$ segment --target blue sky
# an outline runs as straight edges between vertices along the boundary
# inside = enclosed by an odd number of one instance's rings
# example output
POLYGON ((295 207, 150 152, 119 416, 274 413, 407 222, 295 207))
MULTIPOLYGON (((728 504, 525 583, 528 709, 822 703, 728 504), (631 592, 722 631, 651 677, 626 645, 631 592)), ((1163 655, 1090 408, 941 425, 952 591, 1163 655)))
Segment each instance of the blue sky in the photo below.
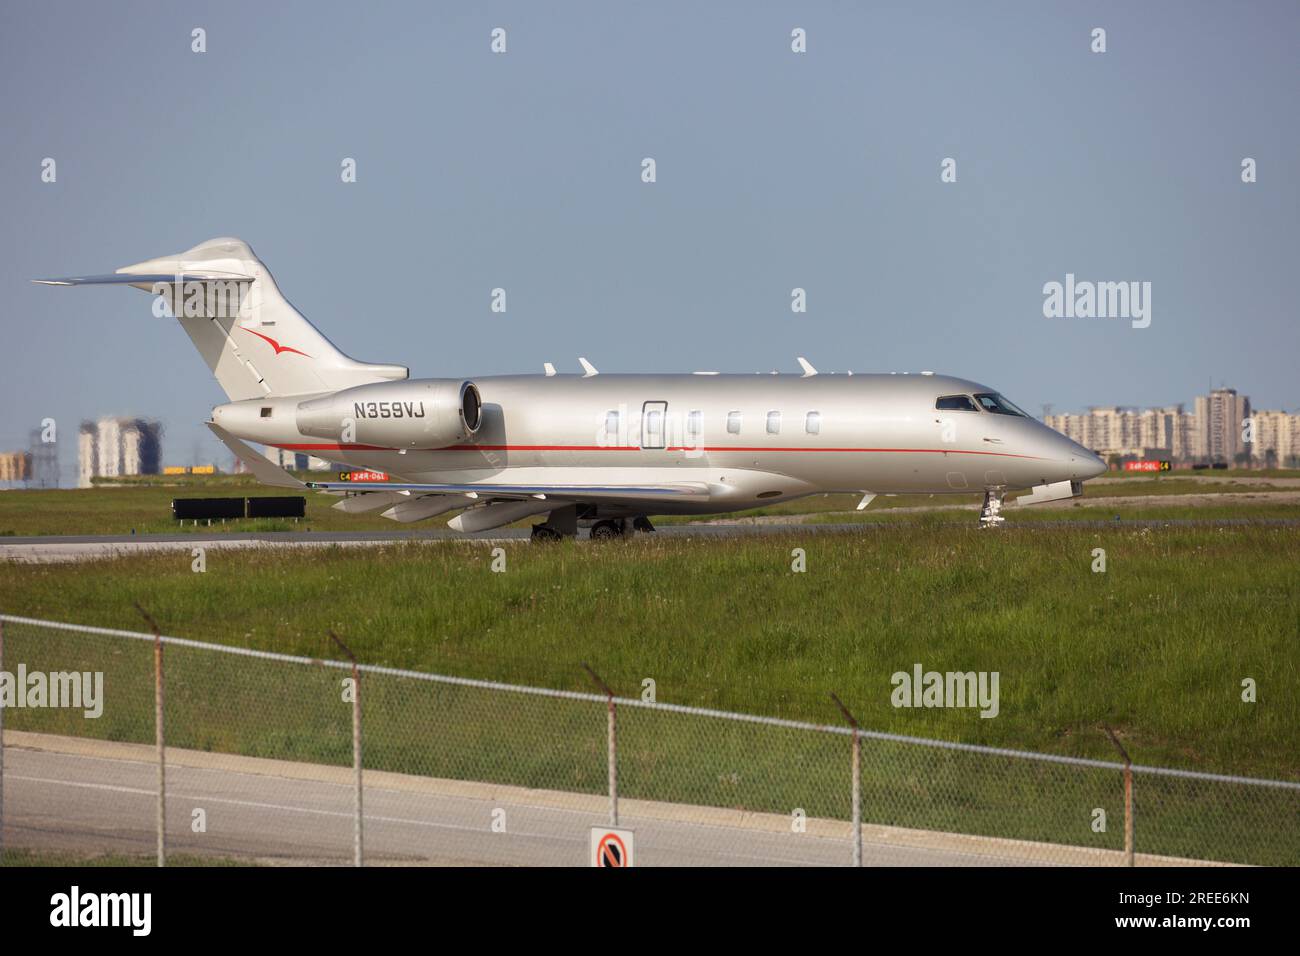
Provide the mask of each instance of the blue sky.
POLYGON ((101 272, 228 234, 248 240, 301 311, 354 358, 408 364, 417 377, 539 371, 544 360, 571 371, 582 353, 604 371, 795 370, 799 353, 824 370, 949 372, 993 384, 1026 409, 1188 402, 1214 380, 1248 391, 1257 407, 1298 407, 1296 266, 1300 261, 1298 3, 952 3, 46 3, 0 7, 0 210, 0 276, 7 294, 0 365, 0 448, 15 448, 44 416, 60 422, 64 475, 73 471, 79 420, 113 412, 163 418, 166 462, 226 459, 200 423, 223 397, 181 330, 150 315, 148 296, 127 289, 52 289, 29 284, 30 277, 101 272), (1069 273, 1086 280, 1152 282, 1152 322, 1044 318, 1042 286, 1069 273), (507 29, 508 54, 491 54, 490 31, 507 29), (808 313, 790 312, 791 288, 807 289, 808 313), (489 311, 492 288, 507 289, 508 313, 489 311), (1257 160, 1258 183, 1241 183, 1241 158, 1257 160), (792 28, 807 30, 808 53, 790 52, 792 28), (357 159, 358 182, 340 182, 342 158, 357 159), (1090 52, 1092 28, 1107 29, 1107 53, 1090 52), (207 53, 190 52, 192 28, 207 30, 207 53), (939 182, 944 157, 957 160, 957 183, 939 182), (58 182, 41 183, 42 158, 57 160, 58 182), (658 182, 641 183, 642 158, 656 159, 658 182))

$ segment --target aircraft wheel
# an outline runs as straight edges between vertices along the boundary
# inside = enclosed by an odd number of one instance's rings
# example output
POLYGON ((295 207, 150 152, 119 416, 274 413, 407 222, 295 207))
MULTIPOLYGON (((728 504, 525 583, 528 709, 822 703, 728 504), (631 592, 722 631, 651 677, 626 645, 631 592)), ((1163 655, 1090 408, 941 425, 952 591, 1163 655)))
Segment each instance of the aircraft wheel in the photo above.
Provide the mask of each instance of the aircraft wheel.
POLYGON ((592 540, 614 540, 623 537, 623 526, 621 521, 605 519, 597 522, 591 527, 590 536, 592 540))
POLYGON ((647 517, 643 515, 635 517, 632 524, 633 530, 637 532, 653 532, 655 529, 647 517))
POLYGON ((545 524, 538 524, 531 527, 531 539, 534 541, 558 541, 562 539, 563 535, 555 529, 545 524))

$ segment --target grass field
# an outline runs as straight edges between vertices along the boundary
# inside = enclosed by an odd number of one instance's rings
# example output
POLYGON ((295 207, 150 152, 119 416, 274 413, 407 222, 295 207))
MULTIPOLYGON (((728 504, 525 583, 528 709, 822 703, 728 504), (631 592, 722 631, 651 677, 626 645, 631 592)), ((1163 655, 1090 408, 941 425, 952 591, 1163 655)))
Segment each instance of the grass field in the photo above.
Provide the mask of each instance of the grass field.
POLYGON ((364 662, 565 688, 590 689, 579 662, 590 661, 620 692, 636 696, 645 677, 655 679, 660 700, 832 722, 837 716, 825 695, 837 691, 872 729, 1107 758, 1113 753, 1096 728, 1104 720, 1122 727, 1139 762, 1300 779, 1300 655, 1294 638, 1300 618, 1300 533, 1288 528, 1043 529, 995 534, 918 521, 882 527, 867 535, 796 533, 751 539, 638 539, 613 545, 506 546, 507 572, 491 573, 489 547, 470 543, 297 551, 209 552, 206 573, 194 574, 188 552, 68 565, 6 565, 0 578, 0 605, 6 612, 129 629, 142 627, 131 601, 139 600, 174 635, 313 656, 333 656, 324 632, 339 629, 364 662), (890 675, 917 662, 936 670, 997 670, 1002 676, 1003 713, 990 721, 962 711, 896 709, 889 705, 890 675), (1238 683, 1247 676, 1260 683, 1260 703, 1241 705, 1238 683), (791 550, 806 549, 808 572, 791 572, 791 550), (1107 572, 1090 571, 1096 546, 1107 549, 1107 572))

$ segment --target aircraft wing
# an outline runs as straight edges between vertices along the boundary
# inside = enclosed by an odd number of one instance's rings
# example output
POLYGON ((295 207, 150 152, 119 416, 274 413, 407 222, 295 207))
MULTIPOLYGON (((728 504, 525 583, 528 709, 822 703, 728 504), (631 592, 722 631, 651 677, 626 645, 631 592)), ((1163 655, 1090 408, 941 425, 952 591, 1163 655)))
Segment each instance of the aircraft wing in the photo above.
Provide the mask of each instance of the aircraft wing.
POLYGON ((677 499, 688 498, 706 500, 710 497, 709 485, 700 481, 653 485, 504 484, 478 483, 452 484, 437 484, 386 482, 309 482, 305 486, 314 490, 339 492, 348 491, 364 493, 385 492, 406 492, 413 495, 454 494, 485 498, 528 499, 571 501, 590 501, 634 499, 677 499))
POLYGON ((214 422, 208 421, 206 426, 248 467, 250 472, 261 482, 268 485, 301 489, 305 487, 304 483, 293 476, 242 441, 223 429, 214 422))

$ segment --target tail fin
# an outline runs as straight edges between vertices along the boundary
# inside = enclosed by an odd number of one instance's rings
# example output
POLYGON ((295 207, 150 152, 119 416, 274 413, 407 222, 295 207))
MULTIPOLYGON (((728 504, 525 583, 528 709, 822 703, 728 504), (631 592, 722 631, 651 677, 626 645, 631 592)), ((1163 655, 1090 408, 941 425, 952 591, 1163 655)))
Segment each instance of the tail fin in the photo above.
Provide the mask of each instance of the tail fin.
POLYGON ((156 258, 119 269, 115 274, 35 281, 55 285, 128 284, 160 295, 191 339, 231 401, 270 396, 305 395, 409 377, 406 367, 360 363, 343 354, 282 296, 271 275, 247 244, 236 238, 216 238, 178 254, 156 258))

